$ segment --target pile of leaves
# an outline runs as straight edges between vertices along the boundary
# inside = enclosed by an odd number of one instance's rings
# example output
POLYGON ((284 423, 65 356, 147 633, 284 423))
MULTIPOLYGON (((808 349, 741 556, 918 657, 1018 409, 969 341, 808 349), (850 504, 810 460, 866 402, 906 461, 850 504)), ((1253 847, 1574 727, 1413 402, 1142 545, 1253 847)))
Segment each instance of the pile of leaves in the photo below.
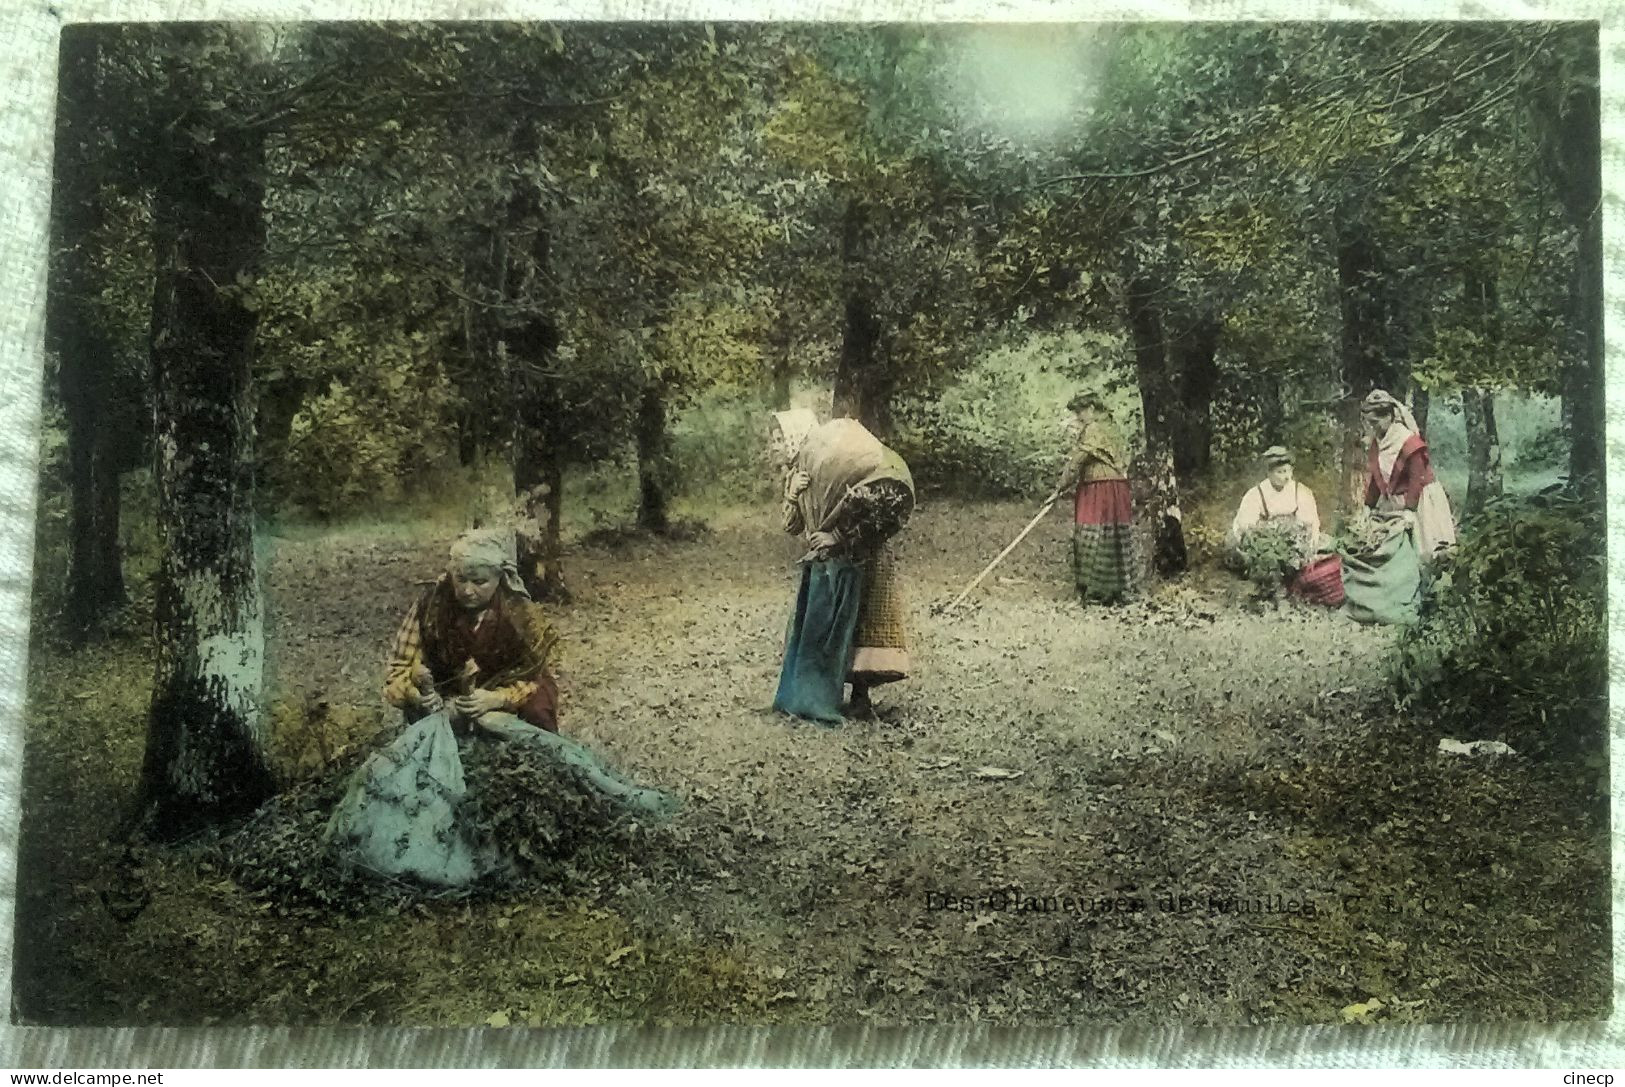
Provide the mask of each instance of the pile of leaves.
POLYGON ((1387 522, 1373 516, 1370 510, 1362 505, 1344 521, 1337 538, 1337 550, 1352 556, 1368 556, 1374 553, 1389 536, 1389 526, 1387 522))
POLYGON ((1248 529, 1239 540, 1238 551, 1245 576, 1264 594, 1272 594, 1282 587, 1284 578, 1303 568, 1312 556, 1313 545, 1306 525, 1297 521, 1272 520, 1248 529))
POLYGON ((227 873, 236 883, 285 910, 324 909, 353 913, 402 904, 414 896, 415 889, 401 882, 379 879, 336 862, 323 839, 330 814, 339 801, 351 777, 349 768, 341 768, 294 786, 270 800, 243 825, 204 846, 203 860, 227 873))
POLYGON ((626 819, 624 809, 589 784, 579 770, 548 757, 543 750, 526 744, 476 741, 459 744, 468 790, 468 818, 513 861, 518 878, 555 880, 569 861, 594 847, 632 848, 640 838, 640 828, 626 819))
POLYGON ((1422 623, 1404 634, 1395 662, 1399 688, 1410 703, 1426 707, 1429 716, 1457 736, 1502 739, 1521 752, 1573 753, 1595 749, 1604 737, 1607 672, 1604 530, 1601 502, 1556 489, 1540 495, 1499 499, 1462 527, 1462 542, 1433 578, 1431 599, 1422 623))
POLYGON ((359 870, 340 861, 323 839, 329 819, 353 778, 354 761, 291 788, 271 800, 241 827, 203 846, 204 861, 218 867, 244 887, 284 909, 328 909, 357 914, 427 900, 473 899, 517 887, 563 889, 596 881, 595 869, 613 866, 630 852, 641 852, 647 840, 644 827, 626 820, 624 812, 585 781, 579 772, 526 745, 473 740, 459 743, 468 793, 464 814, 486 839, 496 843, 511 865, 488 880, 467 888, 439 888, 359 870))

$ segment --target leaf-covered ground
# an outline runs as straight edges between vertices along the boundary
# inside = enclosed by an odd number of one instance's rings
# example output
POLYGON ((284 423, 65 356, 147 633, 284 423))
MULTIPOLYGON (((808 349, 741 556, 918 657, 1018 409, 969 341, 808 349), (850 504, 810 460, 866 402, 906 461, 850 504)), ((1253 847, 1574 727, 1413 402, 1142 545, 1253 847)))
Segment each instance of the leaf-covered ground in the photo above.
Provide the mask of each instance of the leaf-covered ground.
MULTIPOLYGON (((631 850, 591 850, 552 884, 465 901, 377 899, 324 910, 246 885, 203 846, 126 855, 104 841, 138 770, 149 662, 135 639, 69 655, 39 646, 25 779, 17 1010, 28 1022, 354 1022, 512 1025, 631 1020, 1092 1022, 1177 1019, 1194 1023, 1578 1018, 1606 1015, 1609 998, 1606 785, 1601 765, 1444 757, 1424 711, 1396 715, 1383 687, 1388 638, 1325 612, 1256 610, 1232 580, 1193 577, 1130 609, 1083 609, 1069 600, 1063 519, 1047 522, 991 580, 975 609, 952 618, 931 616, 1026 520, 1025 507, 934 504, 918 515, 903 545, 918 641, 915 677, 877 692, 880 718, 833 729, 790 723, 769 711, 798 549, 753 512, 719 520, 696 542, 627 539, 577 553, 568 567, 578 599, 554 614, 565 636, 563 727, 639 779, 683 794, 684 811, 631 850)), ((376 702, 381 660, 415 584, 438 570, 445 542, 376 528, 277 538, 269 558, 277 758, 304 775, 359 756, 388 720, 376 702)))

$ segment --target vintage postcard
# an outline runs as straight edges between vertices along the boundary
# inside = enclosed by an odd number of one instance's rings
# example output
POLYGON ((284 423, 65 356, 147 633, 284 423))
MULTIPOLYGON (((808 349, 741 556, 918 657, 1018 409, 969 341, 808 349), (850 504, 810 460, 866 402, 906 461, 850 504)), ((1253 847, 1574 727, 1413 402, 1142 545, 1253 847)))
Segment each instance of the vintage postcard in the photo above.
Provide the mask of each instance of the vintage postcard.
POLYGON ((1119 1024, 1350 1024, 1600 1020, 1611 1013, 1599 45, 1594 22, 922 24, 406 22, 68 25, 60 47, 12 1015, 22 1025, 1119 1024))

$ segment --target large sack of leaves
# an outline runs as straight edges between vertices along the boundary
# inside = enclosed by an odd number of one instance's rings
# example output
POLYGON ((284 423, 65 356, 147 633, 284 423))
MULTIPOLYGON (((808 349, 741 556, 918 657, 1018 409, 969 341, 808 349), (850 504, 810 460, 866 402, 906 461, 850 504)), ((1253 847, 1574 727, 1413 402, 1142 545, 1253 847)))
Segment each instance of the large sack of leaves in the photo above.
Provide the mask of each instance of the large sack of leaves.
POLYGON ((1421 590, 1421 571, 1420 560, 1413 532, 1406 530, 1389 536, 1367 555, 1348 554, 1343 557, 1342 581, 1345 597, 1344 611, 1354 620, 1367 624, 1407 625, 1418 621, 1421 590))
POLYGON ((590 809, 596 826, 621 813, 656 820, 675 810, 676 801, 665 793, 629 784, 580 743, 543 731, 506 714, 487 714, 461 752, 447 716, 441 712, 418 721, 359 768, 328 822, 324 840, 338 862, 376 875, 412 879, 438 887, 464 887, 527 856, 537 844, 524 839, 537 828, 510 819, 506 834, 494 833, 493 816, 465 775, 464 757, 485 744, 511 748, 555 771, 544 782, 533 774, 528 778, 540 787, 571 794, 536 798, 565 816, 590 809))

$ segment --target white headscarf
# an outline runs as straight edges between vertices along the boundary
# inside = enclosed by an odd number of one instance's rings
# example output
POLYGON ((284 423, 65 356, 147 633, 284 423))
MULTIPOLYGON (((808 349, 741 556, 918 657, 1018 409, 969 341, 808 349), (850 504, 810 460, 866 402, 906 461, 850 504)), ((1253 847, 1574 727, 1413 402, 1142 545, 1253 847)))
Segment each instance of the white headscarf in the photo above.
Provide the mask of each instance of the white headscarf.
POLYGON ((791 409, 773 412, 773 417, 780 432, 784 437, 789 450, 793 453, 799 449, 807 437, 819 424, 815 413, 807 409, 791 409))
POLYGON ((449 569, 454 571, 475 568, 491 568, 498 571, 503 585, 512 590, 528 596, 515 563, 513 534, 499 529, 479 529, 465 532, 450 546, 449 569))
POLYGON ((1362 401, 1361 412, 1388 407, 1395 415, 1394 421, 1383 434, 1376 439, 1377 445, 1379 468, 1385 480, 1391 477, 1394 465, 1405 442, 1413 434, 1419 434, 1419 429, 1413 413, 1401 402, 1384 390, 1375 389, 1362 401))

